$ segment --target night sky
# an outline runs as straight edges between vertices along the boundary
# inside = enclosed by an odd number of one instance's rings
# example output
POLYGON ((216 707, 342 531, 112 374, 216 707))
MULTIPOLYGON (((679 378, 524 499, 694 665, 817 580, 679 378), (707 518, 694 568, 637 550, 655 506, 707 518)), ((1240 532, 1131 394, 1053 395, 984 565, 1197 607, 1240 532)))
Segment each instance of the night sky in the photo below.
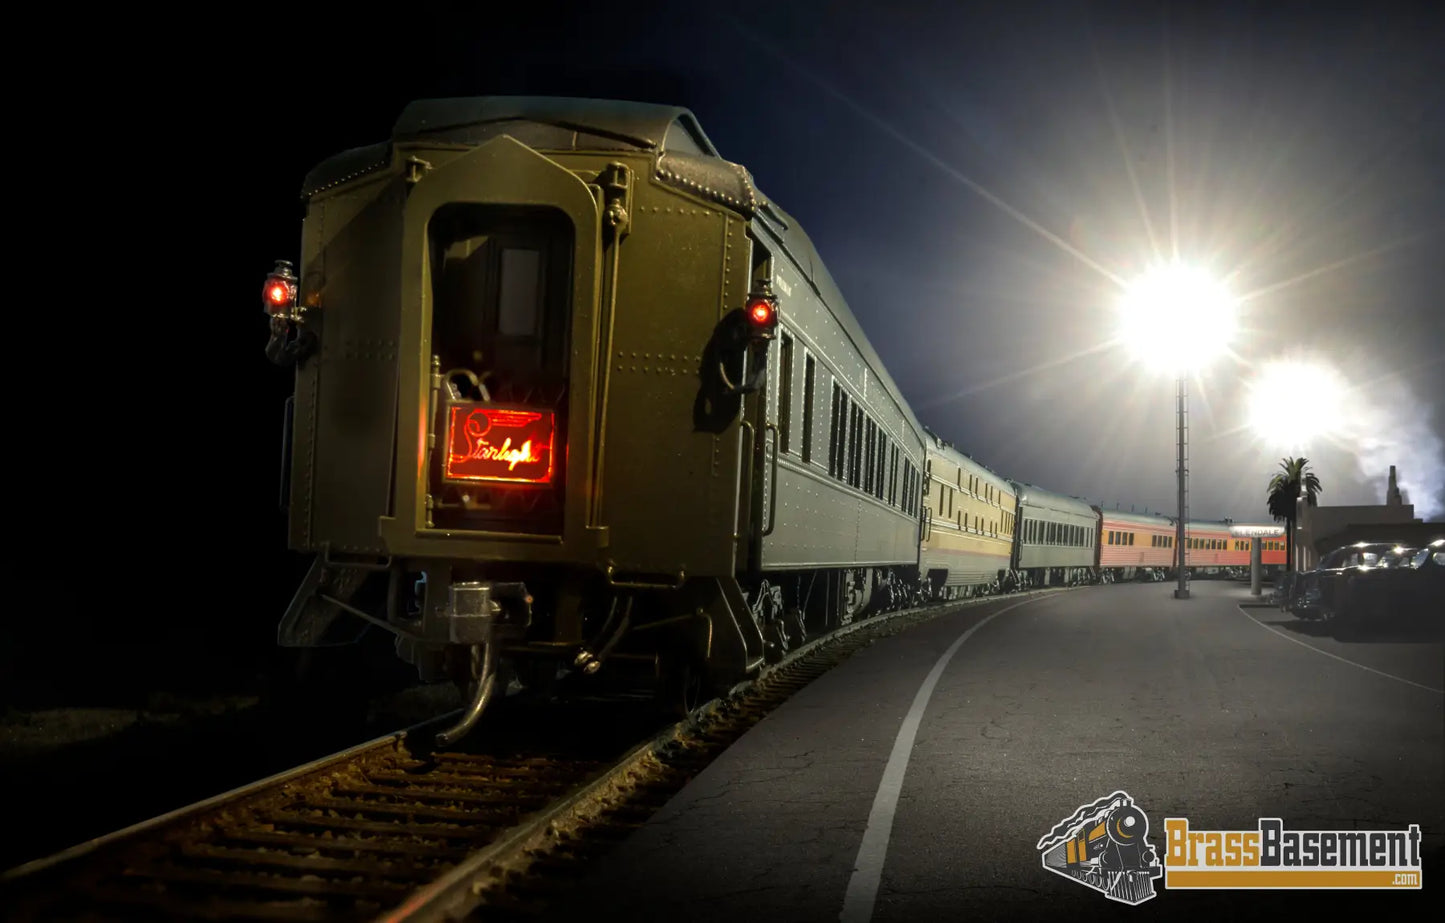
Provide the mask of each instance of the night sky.
MULTIPOLYGON (((91 89, 52 108, 42 142, 87 180, 55 232, 68 254, 54 279, 93 302, 91 327, 62 320, 34 339, 109 437, 72 443, 44 484, 88 485, 47 504, 39 519, 57 542, 83 528, 104 544, 104 554, 44 552, 76 594, 126 588, 139 603, 189 620, 218 600, 270 633, 305 564, 284 553, 284 520, 276 508, 282 409, 291 376, 266 362, 259 286, 275 260, 299 255, 301 179, 329 154, 385 139, 404 104, 415 98, 523 94, 628 98, 690 107, 724 157, 747 166, 761 190, 800 220, 901 390, 925 423, 997 472, 1106 505, 1174 509, 1174 384, 1133 366, 1113 337, 1119 287, 1168 254, 1209 269, 1244 299, 1234 350, 1193 383, 1191 510, 1193 517, 1265 521, 1264 484, 1283 454, 1307 454, 1331 504, 1379 502, 1390 463, 1421 516, 1445 516, 1445 115, 1441 16, 1427 4, 855 4, 737 0, 726 4, 528 5, 485 14, 474 5, 391 7, 385 18, 250 4, 222 26, 160 21, 148 46, 113 42, 97 24, 91 89), (1330 398, 1329 435, 1292 446, 1261 437, 1250 424, 1249 387, 1279 358, 1322 361, 1349 389, 1330 398), (83 329, 88 347, 65 347, 83 329)), ((1280 420, 1309 410, 1319 396, 1276 387, 1267 412, 1280 420)), ((42 444, 62 444, 41 413, 42 444)))
MULTIPOLYGON (((924 422, 999 473, 1107 504, 1174 509, 1173 384, 1134 366, 1113 338, 1120 285, 1171 252, 1223 279, 1242 300, 1234 350, 1193 381, 1190 512, 1198 518, 1260 519, 1264 482, 1283 454, 1310 456, 1330 504, 1378 502, 1390 463, 1422 515, 1440 515, 1445 484, 1445 311, 1445 107, 1436 71, 1445 54, 1438 17, 1425 6, 1285 4, 1144 5, 741 2, 702 13, 683 4, 628 6, 626 15, 539 3, 530 17, 425 16, 399 30, 330 39, 324 19, 297 25, 294 66, 249 67, 266 33, 234 59, 202 51, 202 74, 252 72, 195 113, 215 133, 236 138, 216 152, 241 196, 218 190, 218 216, 228 207, 253 231, 226 254, 234 275, 213 274, 205 287, 235 305, 274 257, 294 255, 299 227, 291 201, 306 170, 334 150, 383 139, 405 101, 433 95, 542 94, 635 98, 691 107, 724 156, 749 167, 761 189, 801 220, 889 369, 924 422), (1251 388, 1279 358, 1321 362, 1350 390, 1328 395, 1272 384, 1267 419, 1322 400, 1334 406, 1328 432, 1301 443, 1263 437, 1252 424, 1251 388), (256 130, 270 116, 285 126, 291 143, 266 145, 256 130)), ((260 368, 244 372, 262 389, 278 377, 260 368)))

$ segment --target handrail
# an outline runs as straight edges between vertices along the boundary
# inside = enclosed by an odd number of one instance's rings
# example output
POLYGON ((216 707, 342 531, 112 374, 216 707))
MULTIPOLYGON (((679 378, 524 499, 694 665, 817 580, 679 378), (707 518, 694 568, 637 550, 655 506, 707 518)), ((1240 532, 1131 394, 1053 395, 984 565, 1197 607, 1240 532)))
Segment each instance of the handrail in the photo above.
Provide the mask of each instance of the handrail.
POLYGON ((767 527, 760 533, 764 537, 769 536, 773 532, 775 524, 778 475, 778 459, 780 447, 780 436, 777 426, 769 421, 765 426, 765 430, 771 431, 773 435, 770 481, 770 495, 767 527))
MULTIPOLYGON (((743 456, 746 461, 748 477, 747 481, 751 486, 752 467, 753 463, 752 458, 756 444, 756 430, 752 423, 745 419, 739 419, 739 430, 747 429, 747 449, 743 456)), ((739 503, 739 514, 745 512, 751 522, 751 500, 746 503, 739 503)), ((734 533, 737 538, 742 537, 742 530, 738 528, 738 524, 735 518, 734 533)))
POLYGON ((618 580, 614 578, 615 566, 609 563, 605 571, 605 576, 609 586, 616 588, 651 589, 661 589, 674 590, 681 589, 686 582, 686 575, 685 570, 680 569, 673 584, 657 581, 638 581, 618 580))

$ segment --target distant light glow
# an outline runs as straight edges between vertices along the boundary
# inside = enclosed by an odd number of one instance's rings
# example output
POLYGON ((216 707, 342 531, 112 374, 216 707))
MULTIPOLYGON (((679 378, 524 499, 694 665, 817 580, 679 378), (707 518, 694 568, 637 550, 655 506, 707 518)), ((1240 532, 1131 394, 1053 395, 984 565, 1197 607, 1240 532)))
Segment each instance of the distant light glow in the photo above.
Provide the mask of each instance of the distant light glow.
POLYGON ((1249 387, 1248 404, 1249 425, 1257 437, 1283 451, 1305 452, 1327 439, 1338 441, 1347 437, 1355 417, 1347 403, 1348 384, 1334 368, 1324 363, 1300 359, 1279 359, 1265 364, 1249 387))
POLYGON ((1119 337, 1129 348, 1138 361, 1158 371, 1176 374, 1199 370, 1228 349, 1237 329, 1236 300, 1222 284, 1198 268, 1176 263, 1155 267, 1129 286, 1119 304, 1119 337))
POLYGON ((1299 352, 1260 364, 1246 389, 1247 424, 1260 448, 1267 448, 1270 455, 1282 454, 1324 459, 1323 450, 1342 451, 1354 459, 1359 476, 1374 485, 1379 503, 1386 502, 1390 466, 1397 466, 1397 486, 1405 502, 1414 506, 1414 516, 1431 522, 1445 510, 1445 444, 1432 426, 1427 405, 1401 376, 1389 375, 1363 380, 1347 375, 1327 361, 1299 352))

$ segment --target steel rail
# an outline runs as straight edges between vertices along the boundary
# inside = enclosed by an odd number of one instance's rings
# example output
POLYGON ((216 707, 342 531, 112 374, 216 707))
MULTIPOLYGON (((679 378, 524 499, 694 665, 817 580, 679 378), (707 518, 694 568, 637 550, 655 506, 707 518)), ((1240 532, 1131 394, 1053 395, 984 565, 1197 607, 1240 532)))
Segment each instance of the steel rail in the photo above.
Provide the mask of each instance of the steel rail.
MULTIPOLYGON (((364 907, 393 907, 374 919, 387 923, 459 919, 526 874, 535 861, 606 825, 605 817, 632 804, 634 816, 643 791, 659 789, 659 778, 678 788, 692 775, 677 766, 702 767, 770 710, 867 642, 866 630, 880 637, 967 607, 1062 591, 1056 587, 936 602, 862 618, 805 643, 612 761, 550 757, 506 758, 431 751, 428 734, 459 712, 433 718, 7 870, 0 877, 5 887, 58 883, 91 871, 130 883, 105 893, 103 906, 136 903, 137 907, 184 914, 200 905, 185 889, 224 888, 231 897, 204 897, 206 915, 247 915, 258 907, 279 918, 359 919, 364 907), (410 856, 415 862, 376 866, 388 880, 370 878, 376 852, 410 856), (408 742, 420 742, 427 760, 413 754, 408 742), (484 840, 480 849, 466 850, 466 842, 484 840), (147 881, 159 883, 160 891, 143 891, 147 881), (363 878, 325 878, 326 872, 363 878), (513 821, 531 803, 538 808, 513 821)), ((31 903, 53 903, 51 894, 31 893, 31 903)), ((77 896, 59 888, 61 902, 77 896)))

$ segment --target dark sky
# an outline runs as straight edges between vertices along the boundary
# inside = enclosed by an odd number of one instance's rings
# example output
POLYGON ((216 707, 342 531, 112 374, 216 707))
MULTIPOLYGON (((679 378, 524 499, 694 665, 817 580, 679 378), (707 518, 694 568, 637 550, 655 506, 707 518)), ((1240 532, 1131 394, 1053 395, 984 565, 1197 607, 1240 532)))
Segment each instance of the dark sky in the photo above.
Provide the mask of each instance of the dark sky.
MULTIPOLYGON (((18 343, 51 361, 80 417, 105 418, 106 448, 61 453, 44 518, 61 533, 78 525, 104 537, 108 558, 88 574, 129 575, 138 559, 165 559, 136 537, 142 529, 182 546, 181 563, 151 566, 191 590, 256 602, 269 624, 293 584, 275 505, 282 403, 291 381, 266 362, 258 286, 276 258, 296 258, 301 226, 297 196, 305 172, 332 152, 385 139, 403 105, 416 97, 541 94, 629 98, 689 106, 725 157, 748 166, 761 189, 801 221, 903 392, 924 422, 1000 473, 1107 504, 1173 509, 1173 384, 1132 367, 1111 340, 1117 288, 1162 251, 1210 268, 1246 298, 1235 350, 1195 382, 1191 471, 1194 516, 1263 519, 1263 483, 1289 447, 1263 442, 1248 425, 1247 386, 1279 357, 1326 361, 1353 390, 1330 400, 1331 439, 1304 444, 1331 504, 1376 501, 1391 463, 1422 513, 1443 515, 1445 412, 1445 111, 1438 71, 1445 54, 1440 15, 1424 4, 855 4, 738 0, 725 4, 528 5, 482 14, 475 5, 398 7, 373 22, 352 8, 244 7, 219 24, 127 21, 124 41, 99 22, 86 27, 104 50, 55 59, 91 81, 87 92, 61 96, 32 138, 31 171, 11 181, 56 190, 54 163, 74 167, 63 188, 93 206, 59 208, 51 232, 65 261, 52 278, 68 299, 82 292, 92 307, 80 326, 68 314, 18 343), (237 576, 254 559, 280 591, 237 576)), ((1279 419, 1305 412, 1317 397, 1280 388, 1268 398, 1279 419)), ((52 418, 35 431, 44 446, 60 445, 52 418)))
POLYGON ((1233 354, 1207 369, 1192 390, 1191 512, 1200 517, 1260 518, 1263 482, 1283 454, 1308 454, 1325 486, 1325 503, 1375 502, 1390 463, 1425 515, 1445 508, 1445 365, 1445 260, 1445 116, 1437 64, 1445 58, 1439 15, 1423 4, 857 4, 744 1, 701 12, 688 3, 593 10, 533 3, 527 16, 421 15, 402 28, 336 35, 323 16, 269 33, 259 22, 240 31, 241 53, 194 46, 199 77, 214 80, 215 96, 194 117, 233 143, 214 152, 240 196, 214 193, 256 232, 233 253, 251 273, 208 284, 249 286, 274 256, 293 253, 299 228, 289 201, 307 168, 331 151, 384 138, 401 106, 413 97, 523 93, 627 97, 689 106, 726 157, 749 167, 761 188, 802 221, 888 367, 923 420, 998 472, 1106 503, 1173 509, 1173 385, 1128 364, 1124 350, 1109 346, 1119 286, 1171 251, 1225 279, 1244 300, 1233 354), (1295 445, 1264 440, 1250 424, 1249 387, 1274 359, 1322 361, 1354 390, 1344 394, 1273 393, 1272 415, 1322 399, 1334 405, 1328 436, 1295 445), (290 143, 266 145, 261 128, 270 117, 286 128, 290 143), (266 66, 267 33, 280 53, 266 66))

